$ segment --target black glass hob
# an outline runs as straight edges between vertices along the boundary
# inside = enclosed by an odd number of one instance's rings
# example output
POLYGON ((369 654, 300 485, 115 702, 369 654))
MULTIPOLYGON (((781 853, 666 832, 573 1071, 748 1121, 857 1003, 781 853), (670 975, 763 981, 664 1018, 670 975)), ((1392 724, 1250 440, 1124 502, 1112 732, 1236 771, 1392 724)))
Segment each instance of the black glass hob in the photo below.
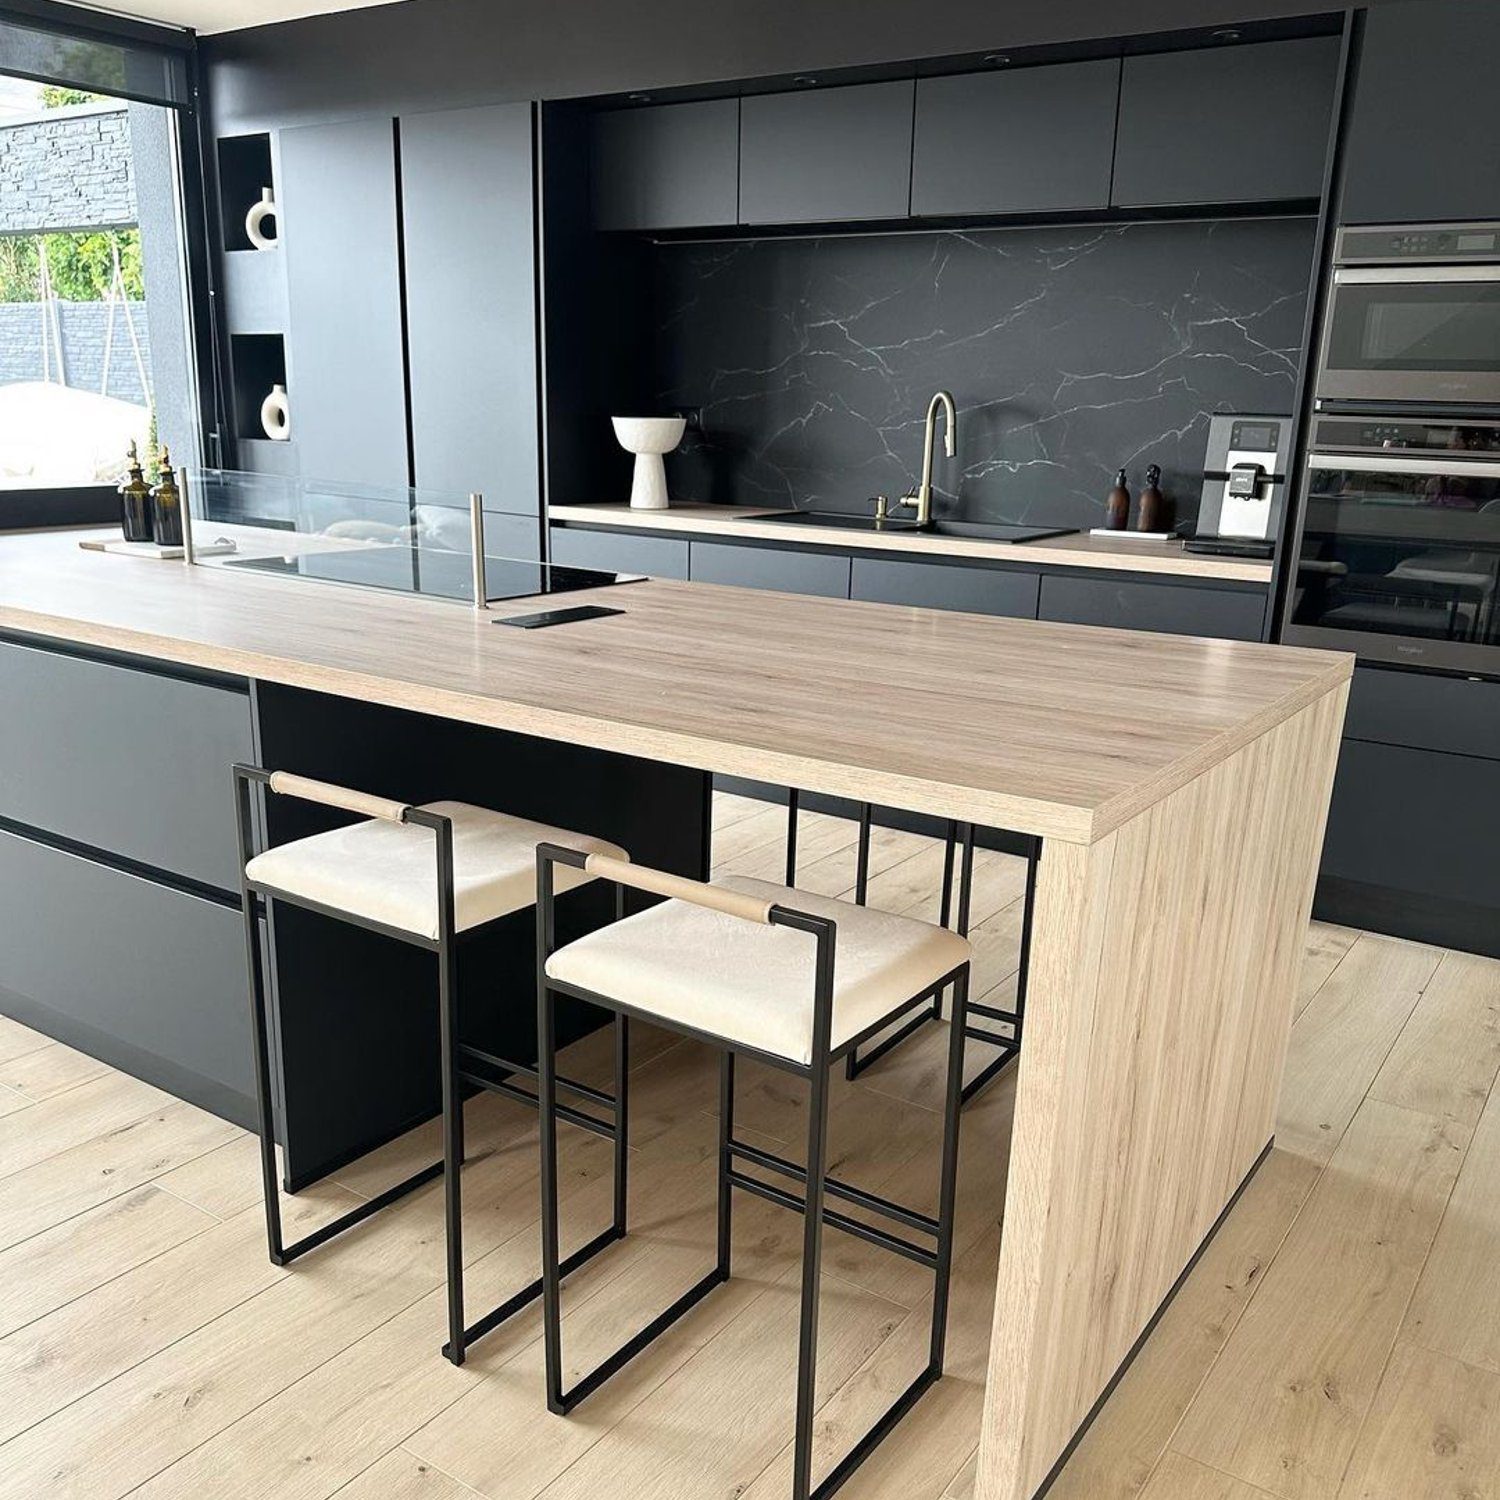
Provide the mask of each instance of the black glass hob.
MULTIPOLYGON (((366 546, 279 556, 226 559, 224 566, 288 576, 466 601, 473 599, 471 558, 466 554, 437 549, 396 546, 366 546)), ((589 590, 639 580, 639 575, 555 565, 528 560, 487 556, 486 561, 487 598, 492 601, 589 590)))

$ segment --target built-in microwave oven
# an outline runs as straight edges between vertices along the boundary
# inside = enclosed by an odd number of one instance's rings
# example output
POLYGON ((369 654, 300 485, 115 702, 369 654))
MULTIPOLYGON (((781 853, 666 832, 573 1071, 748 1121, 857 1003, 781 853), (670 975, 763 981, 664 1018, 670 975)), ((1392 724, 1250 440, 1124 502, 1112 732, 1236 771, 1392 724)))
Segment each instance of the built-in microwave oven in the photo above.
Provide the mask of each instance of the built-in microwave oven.
POLYGON ((1500 407, 1500 223, 1341 228, 1339 233, 1315 393, 1323 410, 1340 403, 1500 407))

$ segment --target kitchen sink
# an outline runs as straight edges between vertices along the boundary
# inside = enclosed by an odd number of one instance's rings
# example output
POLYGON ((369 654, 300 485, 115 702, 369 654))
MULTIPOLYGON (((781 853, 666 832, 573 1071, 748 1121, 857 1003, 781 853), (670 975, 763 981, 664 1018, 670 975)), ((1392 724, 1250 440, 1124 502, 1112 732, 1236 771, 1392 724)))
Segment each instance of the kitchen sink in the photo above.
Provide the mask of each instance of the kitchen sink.
POLYGON ((873 516, 853 513, 796 510, 760 517, 759 519, 792 525, 820 526, 855 531, 937 536, 1015 543, 1073 534, 1073 528, 1045 527, 1020 523, 983 523, 936 519, 923 528, 910 520, 896 519, 877 522, 873 516))

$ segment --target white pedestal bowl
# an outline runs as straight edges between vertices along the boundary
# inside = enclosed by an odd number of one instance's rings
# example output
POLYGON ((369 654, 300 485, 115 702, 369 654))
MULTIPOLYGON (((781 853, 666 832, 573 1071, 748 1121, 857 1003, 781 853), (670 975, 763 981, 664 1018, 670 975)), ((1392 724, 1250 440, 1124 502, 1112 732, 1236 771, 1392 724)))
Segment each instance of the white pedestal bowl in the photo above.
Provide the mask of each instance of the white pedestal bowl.
POLYGON ((622 448, 635 455, 634 471, 630 505, 639 509, 665 509, 669 505, 663 456, 677 447, 685 433, 686 421, 680 416, 643 418, 618 416, 611 418, 615 434, 622 448))

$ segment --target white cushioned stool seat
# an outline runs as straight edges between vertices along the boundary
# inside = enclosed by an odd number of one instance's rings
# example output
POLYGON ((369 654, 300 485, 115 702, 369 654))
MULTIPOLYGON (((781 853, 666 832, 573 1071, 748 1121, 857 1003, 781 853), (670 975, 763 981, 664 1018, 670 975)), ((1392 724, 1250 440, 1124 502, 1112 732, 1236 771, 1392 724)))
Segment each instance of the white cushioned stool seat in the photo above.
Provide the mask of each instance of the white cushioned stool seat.
MULTIPOLYGON (((587 935, 553 952, 545 966, 548 976, 685 1026, 804 1064, 811 1062, 816 941, 814 934, 779 925, 765 925, 724 914, 681 900, 671 899, 587 935)), ((971 956, 968 940, 942 927, 747 877, 730 876, 716 884, 837 922, 831 1045, 836 1049, 936 983, 971 956)))
MULTIPOLYGON (((435 831, 424 826, 374 819, 349 825, 265 850, 250 861, 245 870, 252 883, 435 941, 439 935, 435 831)), ((462 931, 536 904, 536 846, 544 841, 625 858, 625 851, 607 841, 456 801, 425 803, 423 810, 449 817, 453 823, 455 929, 462 931)), ((559 893, 592 880, 583 870, 558 863, 554 868, 554 889, 559 893)))

